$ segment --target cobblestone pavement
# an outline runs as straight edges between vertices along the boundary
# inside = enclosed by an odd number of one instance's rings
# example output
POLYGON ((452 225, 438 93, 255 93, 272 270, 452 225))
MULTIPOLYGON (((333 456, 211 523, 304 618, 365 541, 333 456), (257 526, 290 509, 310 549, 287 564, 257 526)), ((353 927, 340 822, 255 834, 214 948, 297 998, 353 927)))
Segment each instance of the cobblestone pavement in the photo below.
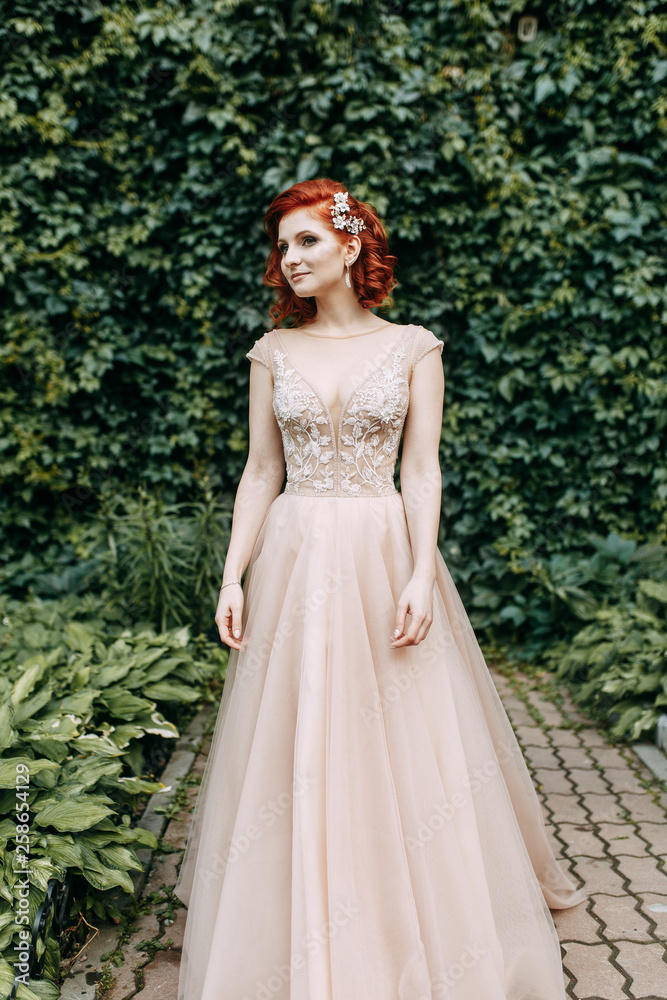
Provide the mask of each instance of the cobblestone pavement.
MULTIPOLYGON (((628 747, 612 747, 589 720, 578 712, 567 694, 546 675, 531 678, 519 672, 506 676, 494 668, 490 670, 523 750, 542 802, 551 840, 558 857, 579 883, 583 881, 591 898, 571 910, 552 911, 561 943, 566 994, 573 1000, 667 1000, 667 791, 628 747)), ((189 810, 193 806, 210 742, 206 742, 197 756, 185 788, 187 802, 167 827, 140 902, 140 914, 126 941, 116 947, 104 977, 97 985, 97 997, 107 1000, 177 1000, 178 971, 187 911, 172 893, 188 830, 189 810)))

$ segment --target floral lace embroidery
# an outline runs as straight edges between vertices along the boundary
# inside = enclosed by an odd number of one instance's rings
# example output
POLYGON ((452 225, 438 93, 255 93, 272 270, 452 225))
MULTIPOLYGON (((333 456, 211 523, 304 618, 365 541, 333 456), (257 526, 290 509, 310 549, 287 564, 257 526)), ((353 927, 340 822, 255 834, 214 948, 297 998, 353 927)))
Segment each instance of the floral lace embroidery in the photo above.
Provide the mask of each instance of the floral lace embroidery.
POLYGON ((393 478, 398 448, 409 401, 409 391, 404 362, 406 350, 401 337, 401 343, 390 352, 390 360, 373 371, 352 394, 339 417, 339 455, 332 446, 333 426, 327 410, 317 393, 310 389, 304 377, 289 362, 288 356, 276 346, 273 351, 274 369, 274 388, 273 407, 281 431, 287 471, 286 493, 345 495, 351 497, 397 494, 393 478), (322 424, 327 424, 328 435, 321 432, 322 424))
POLYGON ((347 409, 347 416, 341 415, 341 426, 352 427, 351 433, 341 435, 341 440, 348 450, 341 453, 341 461, 347 467, 340 483, 341 489, 351 496, 359 496, 363 484, 368 484, 378 496, 396 492, 393 479, 395 462, 408 403, 408 395, 405 390, 405 380, 402 373, 402 360, 406 354, 404 346, 393 350, 393 361, 372 373, 368 381, 359 388, 347 409))
POLYGON ((299 483, 310 482, 317 493, 334 489, 333 470, 329 467, 335 453, 331 448, 332 436, 322 434, 319 428, 323 424, 329 424, 322 405, 315 393, 309 390, 299 373, 294 369, 285 367, 285 356, 277 348, 273 351, 276 371, 273 399, 273 407, 281 431, 288 478, 285 488, 285 493, 299 493, 299 483))

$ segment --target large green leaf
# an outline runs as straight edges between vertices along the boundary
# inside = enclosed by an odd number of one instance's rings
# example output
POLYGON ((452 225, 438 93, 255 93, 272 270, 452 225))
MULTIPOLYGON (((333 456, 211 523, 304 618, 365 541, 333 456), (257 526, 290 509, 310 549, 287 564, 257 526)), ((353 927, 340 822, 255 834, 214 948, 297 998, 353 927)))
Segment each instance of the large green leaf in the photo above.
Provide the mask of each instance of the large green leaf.
POLYGON ((52 826, 60 832, 76 832, 90 829, 100 820, 112 814, 114 810, 107 806, 94 804, 89 801, 64 801, 48 805, 35 814, 34 821, 40 827, 52 826))
POLYGON ((15 732, 12 727, 12 717, 13 719, 12 707, 9 702, 0 705, 0 751, 4 751, 11 745, 15 732))
POLYGON ((163 715, 159 712, 155 711, 148 716, 144 715, 136 719, 135 723, 142 726, 146 732, 166 738, 175 738, 179 736, 177 728, 171 723, 164 719, 163 715))
POLYGON ((124 871, 118 869, 105 867, 99 872, 89 869, 84 869, 84 874, 88 882, 95 888, 101 890, 106 890, 114 887, 119 886, 132 895, 134 891, 133 883, 129 875, 124 871))
POLYGON ((60 771, 60 766, 56 762, 43 758, 33 759, 23 756, 17 756, 0 759, 0 788, 17 788, 17 774, 26 775, 31 779, 46 772, 56 774, 60 771))
POLYGON ((667 604, 667 582, 660 582, 652 580, 640 580, 638 585, 640 590, 644 593, 662 603, 667 604))
POLYGON ((71 836, 47 834, 46 838, 48 854, 55 862, 64 867, 73 867, 81 869, 82 865, 81 849, 71 836))
POLYGON ((20 675, 16 681, 11 696, 11 701, 14 706, 20 705, 28 696, 32 691, 34 687, 41 679, 47 667, 46 659, 42 656, 38 656, 26 661, 23 665, 20 675))
POLYGON ((142 870, 143 866, 134 853, 126 848, 119 845, 110 845, 98 848, 98 855, 108 866, 125 870, 142 870))
POLYGON ((123 752, 114 741, 107 737, 97 735, 92 733, 72 740, 72 748, 77 752, 83 754, 93 754, 97 756, 110 757, 115 757, 120 756, 123 752))
MULTIPOLYGON (((131 721, 141 714, 152 711, 155 707, 155 702, 142 697, 137 697, 130 692, 117 689, 107 689, 103 696, 103 702, 114 717, 131 721)), ((150 699, 154 696, 149 694, 150 699)))
POLYGON ((176 681, 165 681, 147 685, 144 689, 145 694, 157 701, 162 701, 183 702, 188 703, 198 701, 201 696, 197 688, 189 687, 176 681))
POLYGON ((67 623, 64 630, 64 634, 67 644, 71 649, 85 651, 89 649, 93 644, 96 637, 96 631, 94 626, 83 622, 72 621, 67 623))

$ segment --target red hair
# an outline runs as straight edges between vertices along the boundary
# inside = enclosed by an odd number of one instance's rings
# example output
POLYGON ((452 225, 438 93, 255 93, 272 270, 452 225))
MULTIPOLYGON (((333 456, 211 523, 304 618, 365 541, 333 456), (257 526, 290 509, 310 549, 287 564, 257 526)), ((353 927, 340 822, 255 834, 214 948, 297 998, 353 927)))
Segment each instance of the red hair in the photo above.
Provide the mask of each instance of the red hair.
MULTIPOLYGON (((349 235, 346 230, 338 230, 333 227, 330 209, 334 201, 334 194, 346 190, 341 183, 324 178, 297 183, 276 197, 265 214, 264 228, 273 245, 267 260, 263 283, 276 289, 276 298, 268 313, 279 328, 288 319, 290 326, 302 326, 312 322, 316 316, 315 298, 301 298, 293 292, 281 269, 281 255, 277 246, 279 224, 283 217, 300 208, 310 209, 315 217, 330 227, 342 244, 349 235)), ((387 235, 374 206, 359 201, 350 194, 348 200, 351 214, 362 219, 366 227, 358 234, 361 241, 360 255, 350 273, 359 303, 367 309, 373 306, 388 307, 393 304, 390 294, 397 282, 393 275, 396 257, 390 254, 387 235)))

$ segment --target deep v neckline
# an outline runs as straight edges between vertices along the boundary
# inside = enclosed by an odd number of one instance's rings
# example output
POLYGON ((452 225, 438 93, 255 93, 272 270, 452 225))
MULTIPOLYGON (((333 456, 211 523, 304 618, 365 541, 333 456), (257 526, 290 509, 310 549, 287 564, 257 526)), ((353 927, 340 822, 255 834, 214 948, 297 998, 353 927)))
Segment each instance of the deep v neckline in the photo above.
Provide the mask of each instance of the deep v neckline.
POLYGON ((338 426, 335 430, 331 413, 320 392, 314 384, 295 363, 285 346, 278 331, 274 330, 274 332, 283 352, 296 372, 311 389, 325 412, 330 426, 332 445, 335 450, 335 455, 337 460, 340 453, 340 434, 343 424, 343 417, 347 408, 353 397, 362 387, 376 370, 387 360, 400 344, 406 333, 410 328, 411 324, 404 326, 396 339, 386 353, 383 360, 372 366, 370 370, 357 386, 351 390, 341 407, 338 422, 338 426))

